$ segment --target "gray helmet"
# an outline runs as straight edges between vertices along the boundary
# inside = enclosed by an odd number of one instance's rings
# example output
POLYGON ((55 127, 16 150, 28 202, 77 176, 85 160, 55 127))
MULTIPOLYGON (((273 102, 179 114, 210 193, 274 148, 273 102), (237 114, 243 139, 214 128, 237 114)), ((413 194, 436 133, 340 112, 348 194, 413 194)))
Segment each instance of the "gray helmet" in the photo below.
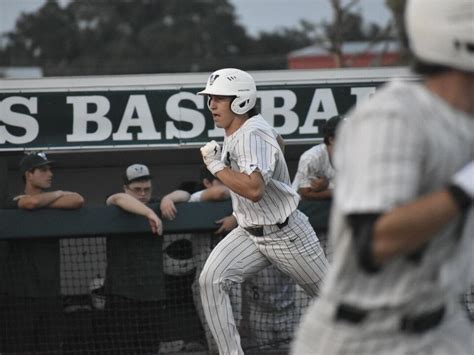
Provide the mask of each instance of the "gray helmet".
POLYGON ((409 0, 405 12, 405 24, 411 50, 418 59, 428 63, 436 64, 467 71, 474 72, 474 5, 473 0, 409 0))

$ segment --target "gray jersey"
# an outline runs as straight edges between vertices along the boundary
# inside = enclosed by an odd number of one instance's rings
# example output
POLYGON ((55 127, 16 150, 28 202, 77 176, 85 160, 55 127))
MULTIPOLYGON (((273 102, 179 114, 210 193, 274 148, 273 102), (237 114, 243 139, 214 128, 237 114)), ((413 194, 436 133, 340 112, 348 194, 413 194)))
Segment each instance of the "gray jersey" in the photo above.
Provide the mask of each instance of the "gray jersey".
POLYGON ((284 156, 276 140, 273 128, 265 121, 261 115, 256 115, 245 122, 240 129, 233 134, 225 138, 222 153, 222 161, 232 169, 249 175, 256 170, 261 173, 266 185, 264 196, 260 201, 254 202, 231 191, 231 195, 234 213, 240 227, 250 227, 256 225, 272 225, 283 222, 297 208, 299 201, 299 195, 292 189, 288 170, 284 156))
POLYGON ((448 293, 459 292, 467 287, 450 271, 455 263, 457 268, 467 268, 472 258, 472 249, 467 247, 474 234, 471 223, 466 224, 461 240, 456 237, 464 221, 461 217, 452 222, 432 239, 419 262, 411 261, 406 257, 399 257, 387 264, 380 273, 372 275, 362 272, 356 259, 351 231, 344 216, 359 213, 383 213, 397 206, 439 189, 446 185, 453 174, 474 158, 474 118, 459 111, 455 111, 424 88, 421 84, 394 82, 357 110, 343 126, 336 147, 334 158, 337 172, 335 198, 330 227, 330 240, 334 242, 334 266, 327 280, 325 291, 331 299, 358 305, 366 308, 405 305, 418 309, 429 308, 438 303, 448 293))
POLYGON ((333 180, 335 176, 335 171, 330 160, 326 144, 319 144, 309 149, 302 154, 299 160, 297 171, 293 180, 292 187, 297 191, 301 188, 311 187, 311 180, 324 175, 329 181, 329 188, 334 188, 333 180))

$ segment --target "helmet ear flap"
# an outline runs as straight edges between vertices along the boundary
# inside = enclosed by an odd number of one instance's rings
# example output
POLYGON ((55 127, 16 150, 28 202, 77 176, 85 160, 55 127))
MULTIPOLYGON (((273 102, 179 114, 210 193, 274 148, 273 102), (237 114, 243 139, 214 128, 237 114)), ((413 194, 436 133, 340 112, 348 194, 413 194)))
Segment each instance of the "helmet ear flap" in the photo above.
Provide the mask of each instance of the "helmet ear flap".
POLYGON ((235 98, 234 98, 231 103, 230 108, 233 113, 240 115, 244 113, 246 112, 242 112, 242 108, 245 104, 241 99, 235 98))
POLYGON ((236 97, 231 103, 230 107, 232 112, 236 114, 241 115, 246 113, 255 106, 256 98, 251 96, 243 96, 241 97, 236 97))

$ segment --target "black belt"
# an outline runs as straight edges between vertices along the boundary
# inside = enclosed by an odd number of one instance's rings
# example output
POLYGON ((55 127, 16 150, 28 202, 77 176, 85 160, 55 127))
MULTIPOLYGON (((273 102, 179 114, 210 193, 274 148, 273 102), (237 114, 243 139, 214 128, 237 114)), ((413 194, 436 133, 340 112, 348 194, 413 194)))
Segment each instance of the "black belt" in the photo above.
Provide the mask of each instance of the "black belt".
MULTIPOLYGON (((409 333, 423 333, 439 325, 443 318, 445 311, 445 306, 441 306, 433 310, 416 315, 406 315, 402 316, 400 324, 400 330, 409 333)), ((344 304, 340 304, 337 308, 335 316, 335 320, 343 320, 355 324, 361 323, 369 314, 371 312, 351 305, 344 304)))
MULTIPOLYGON (((260 227, 252 227, 244 228, 247 232, 253 235, 253 236, 260 237, 264 235, 264 227, 262 226, 258 226, 260 227)), ((288 225, 289 219, 289 217, 287 217, 285 221, 281 223, 276 224, 276 226, 280 229, 281 229, 288 225)))

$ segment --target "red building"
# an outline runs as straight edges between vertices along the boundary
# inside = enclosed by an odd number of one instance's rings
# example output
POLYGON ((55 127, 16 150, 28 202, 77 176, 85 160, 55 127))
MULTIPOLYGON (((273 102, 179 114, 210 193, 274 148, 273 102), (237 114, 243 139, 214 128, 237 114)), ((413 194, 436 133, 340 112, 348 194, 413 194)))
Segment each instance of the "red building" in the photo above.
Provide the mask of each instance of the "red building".
MULTIPOLYGON (((359 67, 382 66, 391 66, 396 65, 400 55, 400 44, 396 41, 385 41, 374 44, 368 42, 347 42, 342 45, 343 59, 344 67, 359 67)), ((288 65, 288 69, 336 68, 337 65, 335 56, 326 49, 321 46, 313 45, 301 49, 290 52, 287 57, 288 65)))

